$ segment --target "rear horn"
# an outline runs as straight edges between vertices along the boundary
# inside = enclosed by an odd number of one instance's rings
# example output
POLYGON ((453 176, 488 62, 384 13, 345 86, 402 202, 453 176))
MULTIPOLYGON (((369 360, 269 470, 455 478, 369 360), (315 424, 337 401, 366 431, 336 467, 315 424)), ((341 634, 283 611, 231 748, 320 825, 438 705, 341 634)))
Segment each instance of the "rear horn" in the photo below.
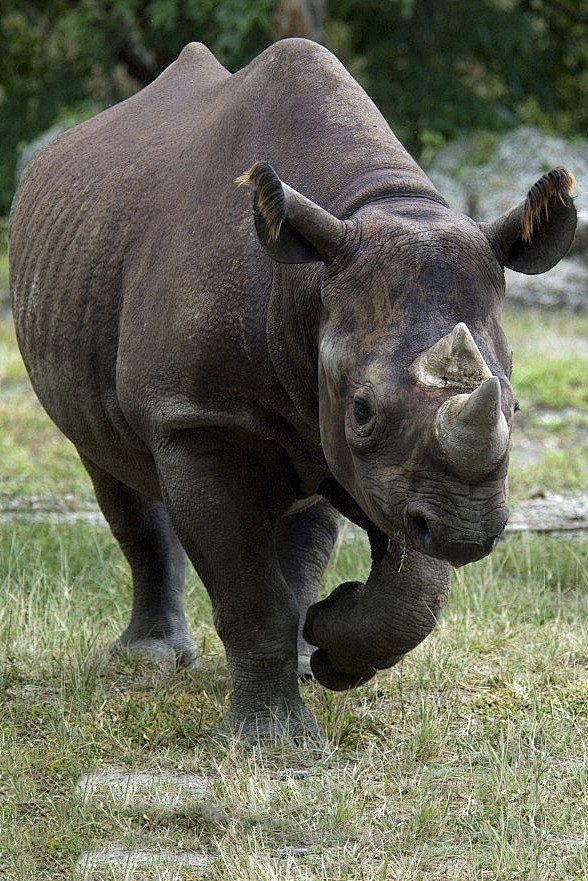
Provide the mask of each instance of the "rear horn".
POLYGON ((429 388, 464 388, 473 390, 492 375, 466 324, 460 321, 452 331, 418 356, 413 363, 410 370, 413 377, 420 385, 429 388))

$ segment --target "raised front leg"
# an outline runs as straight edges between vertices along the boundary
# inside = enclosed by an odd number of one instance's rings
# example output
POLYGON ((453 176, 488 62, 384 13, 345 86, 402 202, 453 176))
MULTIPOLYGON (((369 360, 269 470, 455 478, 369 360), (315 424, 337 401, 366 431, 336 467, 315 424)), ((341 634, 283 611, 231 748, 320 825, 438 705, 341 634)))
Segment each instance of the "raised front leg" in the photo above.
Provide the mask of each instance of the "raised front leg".
POLYGON ((173 657, 178 664, 190 665, 200 653, 188 630, 183 609, 183 596, 185 576, 185 553, 174 532, 163 504, 128 487, 84 458, 84 464, 92 480, 99 505, 131 568, 133 584, 133 602, 130 623, 113 647, 173 657))
POLYGON ((280 564, 284 576, 297 600, 299 612, 298 643, 298 674, 303 677, 311 676, 310 657, 314 650, 304 639, 302 631, 307 612, 310 606, 317 601, 320 581, 331 555, 338 531, 340 516, 339 512, 327 501, 319 498, 314 504, 295 513, 286 515, 280 522, 277 533, 277 545, 280 564))
POLYGON ((394 541, 387 542, 387 551, 376 547, 382 534, 376 530, 372 540, 372 550, 376 550, 371 573, 365 585, 360 582, 344 582, 332 594, 309 609, 304 628, 305 638, 319 649, 311 657, 312 670, 319 682, 332 689, 341 690, 364 683, 380 669, 391 667, 423 640, 434 628, 448 601, 450 586, 450 568, 448 564, 423 555, 394 541))
POLYGON ((316 724, 301 702, 297 680, 297 652, 298 604, 282 572, 276 550, 276 529, 281 516, 291 503, 293 494, 287 478, 288 465, 273 447, 255 456, 244 447, 234 448, 217 439, 207 441, 204 431, 190 435, 186 432, 161 445, 157 463, 164 500, 175 530, 211 597, 215 626, 224 644, 233 685, 232 706, 222 724, 248 740, 283 732, 293 736, 316 732, 316 724))

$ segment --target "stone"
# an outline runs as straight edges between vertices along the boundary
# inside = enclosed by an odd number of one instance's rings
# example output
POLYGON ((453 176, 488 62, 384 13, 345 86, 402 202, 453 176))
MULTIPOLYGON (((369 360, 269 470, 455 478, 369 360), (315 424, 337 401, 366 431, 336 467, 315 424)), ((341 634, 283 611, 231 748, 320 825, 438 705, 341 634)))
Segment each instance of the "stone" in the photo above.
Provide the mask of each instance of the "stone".
POLYGON ((524 305, 554 309, 565 309, 576 312, 584 312, 588 310, 588 266, 582 258, 569 256, 548 272, 542 275, 525 275, 506 269, 506 290, 509 301, 516 301, 524 305))
POLYGON ((448 144, 437 153, 426 170, 433 182, 453 207, 468 214, 478 221, 490 221, 508 210, 524 198, 531 186, 547 171, 556 166, 565 166, 574 174, 577 184, 574 197, 578 214, 577 232, 569 256, 543 276, 527 276, 507 271, 507 293, 510 299, 526 305, 588 312, 588 139, 567 140, 560 136, 547 135, 530 126, 524 126, 499 137, 473 138, 448 144))
MULTIPOLYGON (((185 867, 207 870, 212 862, 212 857, 195 852, 187 851, 161 850, 157 851, 137 850, 128 850, 114 847, 85 852, 78 861, 76 874, 78 879, 91 879, 94 871, 105 867, 109 868, 109 877, 113 879, 128 879, 132 876, 128 873, 134 869, 145 868, 159 869, 185 867)), ((156 877, 163 877, 158 873, 156 877)))
POLYGON ((507 531, 518 532, 524 531, 547 532, 562 532, 588 530, 588 493, 577 493, 566 496, 555 493, 544 493, 535 498, 529 499, 513 508, 507 527, 507 531))
POLYGON ((138 800, 143 803, 147 800, 156 802, 161 805, 175 805, 184 800, 209 796, 211 792, 211 784, 205 777, 193 774, 153 774, 137 771, 128 772, 115 769, 96 771, 83 775, 78 782, 77 789, 78 798, 84 803, 98 797, 107 798, 118 804, 128 805, 138 800))
MULTIPOLYGON (((426 170, 443 194, 443 182, 454 180, 451 188, 460 200, 469 206, 469 212, 477 221, 488 221, 511 208, 514 201, 521 200, 532 185, 542 174, 556 166, 565 166, 571 170, 578 184, 575 197, 578 210, 588 209, 588 139, 578 139, 567 141, 561 136, 546 135, 531 126, 524 126, 509 132, 497 140, 487 139, 487 143, 481 146, 476 143, 476 138, 448 144, 436 154, 426 170)), ((447 198, 451 200, 452 193, 447 191, 447 198)))

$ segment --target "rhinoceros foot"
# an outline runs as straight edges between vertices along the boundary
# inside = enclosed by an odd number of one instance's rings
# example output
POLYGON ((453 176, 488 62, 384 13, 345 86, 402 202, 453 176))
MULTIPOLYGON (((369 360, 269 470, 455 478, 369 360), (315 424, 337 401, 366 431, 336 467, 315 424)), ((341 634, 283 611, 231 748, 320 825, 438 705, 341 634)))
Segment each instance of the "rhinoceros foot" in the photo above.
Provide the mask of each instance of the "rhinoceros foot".
POLYGON ((363 685, 373 677, 377 672, 374 667, 369 671, 359 674, 358 673, 350 674, 337 670, 331 662, 328 652, 323 649, 319 649, 311 655, 310 664, 312 672, 319 683, 325 687, 335 691, 343 691, 363 685))
POLYGON ((110 652, 115 653, 120 652, 139 653, 166 663, 170 663, 176 667, 194 667, 199 664, 201 655, 200 650, 190 635, 186 633, 163 637, 146 636, 140 637, 129 634, 127 629, 110 647, 110 652))
POLYGON ((283 706, 276 708, 268 708, 249 713, 242 713, 232 707, 224 718, 216 732, 219 737, 233 737, 245 742, 254 744, 262 742, 288 740, 295 742, 308 738, 319 740, 324 739, 324 734, 309 710, 300 702, 295 706, 283 706))
POLYGON ((362 582, 355 581, 342 583, 327 597, 309 608, 304 625, 304 635, 311 645, 320 646, 310 657, 310 666, 312 673, 319 683, 332 690, 341 691, 362 685, 375 675, 376 669, 369 663, 363 667, 354 660, 352 668, 345 670, 337 662, 337 658, 333 657, 328 645, 321 645, 320 640, 315 634, 315 623, 326 613, 327 620, 332 609, 346 617, 347 613, 353 614, 353 610, 365 586, 362 582))

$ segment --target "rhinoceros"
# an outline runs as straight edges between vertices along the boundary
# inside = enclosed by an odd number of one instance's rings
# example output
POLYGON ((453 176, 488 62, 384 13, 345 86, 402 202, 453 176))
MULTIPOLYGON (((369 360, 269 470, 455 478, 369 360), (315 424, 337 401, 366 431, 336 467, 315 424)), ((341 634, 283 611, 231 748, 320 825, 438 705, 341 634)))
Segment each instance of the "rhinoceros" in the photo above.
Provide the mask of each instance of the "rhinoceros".
POLYGON ((290 39, 275 44, 232 76, 202 44, 193 43, 147 88, 58 137, 34 157, 21 180, 10 221, 10 282, 18 342, 35 391, 48 414, 74 444, 93 482, 99 504, 133 571, 133 606, 130 622, 118 641, 124 647, 171 654, 186 664, 198 655, 182 610, 186 553, 207 588, 232 679, 232 703, 222 725, 252 739, 278 729, 296 737, 316 728, 298 693, 299 670, 334 690, 356 686, 403 657, 433 629, 448 599, 450 570, 490 553, 508 518, 506 477, 515 400, 509 380, 512 353, 500 325, 505 266, 524 273, 546 272, 568 251, 574 232, 573 177, 563 168, 545 174, 520 203, 492 223, 480 224, 452 209, 396 138, 365 92, 331 53, 308 40, 290 39), (368 531, 373 565, 367 583, 347 582, 317 604, 317 586, 333 548, 341 513, 368 531))

